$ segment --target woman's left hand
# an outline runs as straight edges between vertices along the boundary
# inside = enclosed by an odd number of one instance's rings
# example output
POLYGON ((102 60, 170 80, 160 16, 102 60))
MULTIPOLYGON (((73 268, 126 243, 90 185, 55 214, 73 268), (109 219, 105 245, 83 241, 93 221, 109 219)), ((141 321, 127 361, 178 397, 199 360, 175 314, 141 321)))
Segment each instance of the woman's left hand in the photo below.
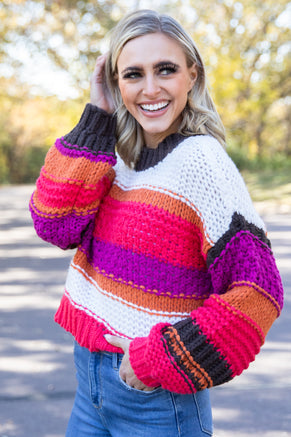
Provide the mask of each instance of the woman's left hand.
POLYGON ((130 363, 129 356, 129 347, 131 340, 126 339, 111 335, 107 334, 104 336, 107 342, 116 347, 120 348, 124 351, 124 355, 121 364, 119 372, 122 379, 126 384, 138 390, 145 391, 150 391, 154 390, 154 387, 150 387, 143 384, 136 376, 134 372, 130 363))

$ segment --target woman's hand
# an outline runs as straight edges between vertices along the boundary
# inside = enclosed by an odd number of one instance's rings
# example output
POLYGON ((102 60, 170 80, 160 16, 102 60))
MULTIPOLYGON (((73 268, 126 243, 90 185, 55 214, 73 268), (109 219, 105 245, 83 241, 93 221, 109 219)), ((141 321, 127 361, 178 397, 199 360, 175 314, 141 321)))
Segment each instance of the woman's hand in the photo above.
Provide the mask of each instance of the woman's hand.
POLYGON ((96 61, 94 70, 91 79, 91 86, 90 95, 92 104, 95 105, 109 113, 113 113, 115 109, 112 97, 108 89, 105 78, 105 64, 107 56, 106 54, 98 57, 96 61))
POLYGON ((129 360, 129 350, 130 340, 118 337, 111 335, 107 334, 103 337, 105 337, 106 341, 112 345, 122 349, 124 351, 124 355, 121 364, 119 372, 121 377, 123 381, 125 381, 127 385, 136 389, 144 391, 153 391, 155 387, 149 387, 143 384, 136 376, 133 370, 129 360))

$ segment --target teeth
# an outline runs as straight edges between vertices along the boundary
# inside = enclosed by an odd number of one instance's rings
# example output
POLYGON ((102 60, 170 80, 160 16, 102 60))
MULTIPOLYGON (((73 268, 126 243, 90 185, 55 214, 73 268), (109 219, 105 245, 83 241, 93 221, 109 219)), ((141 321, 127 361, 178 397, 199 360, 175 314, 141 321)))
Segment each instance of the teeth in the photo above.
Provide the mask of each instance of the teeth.
POLYGON ((139 105, 143 108, 142 109, 149 111, 156 111, 161 109, 167 106, 168 104, 168 102, 159 102, 161 103, 153 104, 147 104, 139 105))

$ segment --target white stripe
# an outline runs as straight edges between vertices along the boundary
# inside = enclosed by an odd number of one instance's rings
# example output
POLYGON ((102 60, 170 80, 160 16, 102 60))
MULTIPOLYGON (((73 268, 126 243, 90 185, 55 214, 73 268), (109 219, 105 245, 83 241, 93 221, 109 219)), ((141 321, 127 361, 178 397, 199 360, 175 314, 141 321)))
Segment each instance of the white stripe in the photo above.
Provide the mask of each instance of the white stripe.
POLYGON ((163 160, 155 166, 140 172, 136 172, 126 166, 119 156, 116 166, 116 176, 115 183, 125 191, 135 190, 144 188, 168 195, 183 202, 194 209, 201 219, 206 233, 209 237, 208 241, 214 243, 228 230, 234 212, 243 215, 246 220, 262 229, 266 228, 255 210, 243 180, 236 167, 217 140, 209 136, 194 136, 184 140, 163 160))
POLYGON ((84 270, 72 263, 69 270, 66 283, 66 290, 73 305, 77 308, 83 310, 92 317, 101 322, 110 329, 131 338, 139 336, 147 336, 154 325, 161 322, 173 324, 188 316, 188 313, 153 311, 146 308, 140 307, 121 298, 101 288, 96 281, 91 278, 84 270), (76 270, 77 267, 80 271, 76 270))

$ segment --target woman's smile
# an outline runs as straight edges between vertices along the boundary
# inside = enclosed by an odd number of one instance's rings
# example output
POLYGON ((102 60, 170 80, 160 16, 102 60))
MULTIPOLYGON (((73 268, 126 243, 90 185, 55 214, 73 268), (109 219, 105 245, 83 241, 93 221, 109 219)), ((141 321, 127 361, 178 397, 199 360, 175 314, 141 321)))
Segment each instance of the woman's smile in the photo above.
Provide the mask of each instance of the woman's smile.
POLYGON ((170 102, 168 101, 161 101, 163 102, 151 103, 141 103, 140 105, 141 109, 147 112, 152 113, 159 113, 166 108, 167 108, 170 102))
POLYGON ((145 117, 153 118, 160 117, 165 114, 165 113, 168 109, 170 104, 170 101, 166 101, 164 100, 160 102, 144 103, 139 104, 139 106, 142 112, 145 117))
POLYGON ((145 143, 148 147, 155 148, 165 137, 179 129, 181 114, 187 102, 188 93, 194 85, 197 75, 196 66, 188 67, 185 54, 177 42, 161 33, 152 33, 132 39, 123 47, 117 62, 118 72, 118 83, 123 101, 127 109, 140 125, 142 127, 145 143))

